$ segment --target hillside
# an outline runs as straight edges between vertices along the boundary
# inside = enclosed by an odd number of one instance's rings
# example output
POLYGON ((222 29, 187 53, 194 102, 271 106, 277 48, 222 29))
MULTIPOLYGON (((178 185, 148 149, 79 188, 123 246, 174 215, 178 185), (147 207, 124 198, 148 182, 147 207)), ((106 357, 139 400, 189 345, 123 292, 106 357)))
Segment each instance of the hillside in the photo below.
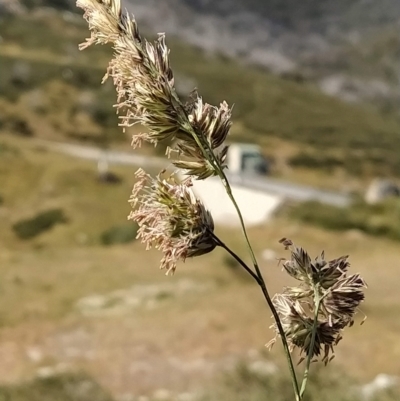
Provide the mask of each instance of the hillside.
MULTIPOLYGON (((271 337, 269 314, 257 289, 231 259, 219 249, 208 255, 180 264, 175 277, 166 277, 158 269, 160 255, 158 251, 146 252, 143 246, 131 237, 128 244, 123 237, 114 243, 104 242, 104 233, 120 233, 132 225, 125 220, 130 208, 127 202, 133 182, 133 166, 112 166, 120 181, 108 184, 98 180, 95 163, 53 153, 36 141, 3 134, 0 139, 0 280, 2 284, 0 295, 0 348, 4 357, 0 367, 0 397, 10 401, 89 401, 128 400, 175 401, 179 400, 224 401, 263 400, 265 394, 276 394, 276 400, 285 401, 291 399, 290 387, 285 378, 281 349, 277 346, 269 353, 264 345, 271 337), (17 236, 16 226, 54 209, 62 211, 65 217, 62 222, 29 238, 17 236), (256 367, 272 368, 277 365, 277 376, 261 376, 256 367), (199 390, 206 390, 209 395, 198 399, 199 390)), ((360 327, 361 315, 340 344, 335 359, 329 367, 313 368, 310 390, 316 400, 321 393, 329 392, 333 401, 356 401, 347 395, 358 384, 368 383, 380 372, 399 376, 398 356, 399 338, 397 268, 400 252, 398 243, 352 231, 334 233, 281 217, 248 231, 272 294, 288 283, 274 256, 288 256, 277 239, 289 235, 315 255, 324 248, 329 258, 344 254, 351 254, 352 271, 361 273, 370 285, 363 310, 368 316, 366 323, 360 327), (374 364, 364 364, 371 356, 374 351, 374 364)), ((247 255, 239 231, 218 226, 216 230, 222 238, 242 255, 247 255)), ((391 389, 373 401, 394 401, 399 399, 398 393, 391 389)))
MULTIPOLYGON (((116 401, 146 399, 156 401, 161 399, 153 395, 159 388, 170 391, 169 401, 186 400, 180 394, 206 389, 216 393, 203 401, 232 401, 263 400, 260 394, 276 392, 278 398, 289 386, 281 383, 276 387, 262 377, 263 386, 248 387, 248 383, 260 384, 261 378, 255 374, 235 377, 235 387, 229 386, 220 375, 233 369, 239 361, 251 365, 254 361, 283 365, 283 356, 278 343, 270 353, 263 346, 273 335, 270 329, 270 314, 257 288, 221 249, 179 265, 175 276, 166 277, 159 269, 160 253, 155 250, 148 252, 138 240, 111 244, 104 242, 104 232, 117 232, 133 225, 125 220, 130 208, 127 201, 133 184, 133 166, 113 166, 113 172, 120 178, 119 182, 108 184, 97 180, 95 163, 52 153, 32 141, 5 135, 0 138, 0 219, 0 283, 0 348, 4 357, 0 366, 0 398, 12 401, 72 401, 108 401, 106 394, 110 392, 116 401), (61 210, 65 217, 62 221, 30 238, 21 238, 13 227, 54 209, 61 210), (70 378, 72 373, 83 376, 86 386, 78 386, 81 380, 70 378), (214 384, 229 392, 218 397, 214 384), (105 390, 91 384, 87 375, 93 377, 105 390), (36 385, 25 380, 40 379, 36 385), (73 392, 80 387, 79 397, 73 392)), ((381 373, 399 376, 399 334, 398 270, 400 251, 399 243, 351 231, 334 233, 281 217, 248 231, 262 270, 272 295, 290 283, 274 257, 288 257, 278 240, 288 235, 315 256, 324 249, 329 259, 350 253, 351 272, 360 272, 370 285, 362 311, 368 315, 366 323, 361 327, 362 312, 338 346, 336 358, 320 377, 315 364, 312 378, 321 377, 310 390, 321 394, 321 387, 329 389, 333 401, 350 401, 345 392, 332 388, 333 381, 346 387, 350 376, 365 384, 381 373), (346 372, 347 380, 336 381, 336 370, 346 372), (373 352, 374 364, 365 364, 373 352)), ((216 233, 247 260, 246 248, 238 230, 216 226, 216 233)), ((374 401, 396 401, 400 398, 394 394, 374 401)), ((292 400, 288 396, 277 400, 292 400)))
MULTIPOLYGON (((400 62, 400 36, 399 32, 400 0, 341 0, 337 1, 323 0, 307 0, 299 2, 294 0, 225 0, 214 2, 207 0, 165 0, 161 3, 157 0, 126 0, 124 5, 152 32, 166 32, 171 36, 211 53, 217 53, 244 63, 261 67, 276 74, 295 77, 315 83, 323 92, 349 102, 367 102, 382 110, 399 112, 398 105, 400 100, 398 66, 400 62)), ((43 6, 76 12, 75 0, 0 0, 0 4, 18 4, 32 11, 43 6)))
POLYGON ((356 0, 347 1, 311 0, 304 1, 286 0, 249 1, 229 0, 215 2, 204 0, 167 0, 160 8, 156 0, 148 1, 126 1, 132 11, 153 30, 165 31, 210 52, 218 52, 246 63, 261 66, 277 74, 300 76, 315 83, 325 92, 348 101, 367 101, 381 108, 398 110, 399 92, 394 88, 399 85, 398 66, 400 62, 400 37, 399 33, 400 7, 399 0, 370 1, 356 0))
MULTIPOLYGON (((96 162, 56 153, 41 140, 64 141, 130 150, 130 132, 122 133, 114 110, 115 92, 110 82, 99 85, 111 55, 110 48, 97 46, 80 53, 76 46, 88 36, 87 26, 79 15, 68 10, 71 2, 51 0, 58 8, 40 8, 50 0, 30 0, 29 11, 0 14, 0 349, 0 401, 260 401, 268 397, 277 401, 292 400, 291 388, 285 376, 284 357, 279 343, 268 353, 265 344, 273 337, 271 315, 257 286, 222 248, 179 264, 175 277, 159 272, 160 251, 148 251, 136 238, 137 226, 126 220, 131 208, 128 202, 138 165, 110 165, 109 179, 99 175, 96 162)), ((221 54, 191 45, 166 32, 178 90, 183 99, 196 86, 206 101, 216 104, 225 99, 234 106, 232 141, 258 142, 271 162, 273 175, 300 182, 349 190, 359 189, 376 174, 400 178, 400 120, 389 108, 384 114, 372 106, 349 104, 321 93, 316 84, 296 74, 277 75, 221 54)), ((287 236, 306 249, 314 259, 324 249, 328 259, 350 254, 351 273, 359 272, 369 284, 362 310, 338 346, 335 359, 328 367, 312 365, 307 397, 312 400, 355 401, 353 394, 382 373, 400 378, 398 269, 400 257, 399 203, 395 199, 370 207, 358 202, 344 211, 312 204, 296 205, 288 202, 269 223, 249 228, 248 234, 272 296, 290 283, 277 259, 290 256, 278 241, 287 236), (364 312, 369 318, 361 327, 364 312)), ((246 261, 250 259, 242 235, 237 229, 216 224, 215 233, 246 261)), ((369 401, 399 401, 399 385, 370 397, 369 401)), ((189 24, 189 4, 177 3, 180 20, 189 24)), ((143 32, 159 32, 146 23, 143 32)), ((141 152, 164 152, 148 146, 141 152)))
MULTIPOLYGON (((260 144, 275 166, 275 174, 293 179, 307 180, 307 174, 296 174, 309 171, 317 172, 314 184, 328 186, 337 176, 337 181, 345 183, 342 176, 364 180, 379 175, 400 176, 400 162, 397 151, 400 147, 400 123, 398 118, 390 113, 382 114, 368 106, 350 105, 320 93, 314 85, 276 76, 217 55, 211 56, 174 39, 170 40, 171 56, 179 92, 185 97, 195 86, 208 102, 216 104, 225 99, 234 106, 234 124, 231 140, 252 141, 260 144)), ((117 126, 117 118, 112 107, 115 100, 114 90, 110 82, 103 86, 99 84, 111 54, 107 47, 95 47, 81 53, 76 47, 87 35, 86 27, 80 17, 72 14, 43 11, 29 16, 11 16, 0 21, 3 43, 0 52, 3 67, 0 79, 1 106, 0 122, 2 130, 28 136, 62 140, 77 140, 107 146, 116 141, 128 147, 129 140, 117 126)))

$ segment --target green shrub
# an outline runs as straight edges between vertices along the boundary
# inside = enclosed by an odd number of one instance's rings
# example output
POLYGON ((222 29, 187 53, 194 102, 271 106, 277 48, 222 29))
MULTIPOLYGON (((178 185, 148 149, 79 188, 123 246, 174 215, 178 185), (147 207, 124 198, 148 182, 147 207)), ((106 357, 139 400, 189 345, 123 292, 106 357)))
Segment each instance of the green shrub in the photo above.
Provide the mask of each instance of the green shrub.
MULTIPOLYGON (((0 142, 0 157, 2 157, 8 155, 16 155, 19 153, 19 149, 7 143, 0 142)), ((0 127, 1 129, 1 124, 2 122, 0 119, 0 127)))
POLYGON ((354 202, 349 208, 339 208, 332 206, 326 205, 313 201, 302 203, 292 208, 289 212, 289 216, 309 224, 315 225, 332 230, 343 230, 356 229, 375 236, 384 236, 396 240, 400 240, 400 198, 392 198, 375 205, 370 205, 361 200, 354 202))
POLYGON ((131 241, 135 240, 137 234, 138 226, 132 223, 128 225, 115 226, 105 231, 101 235, 100 240, 103 245, 122 244, 131 242, 131 241))
POLYGON ((324 154, 316 152, 315 153, 307 152, 303 152, 303 151, 289 158, 289 164, 294 167, 301 167, 313 169, 324 169, 330 171, 338 167, 343 167, 343 161, 337 157, 324 154))
POLYGON ((359 227, 355 227, 355 222, 351 220, 348 209, 343 209, 313 201, 309 201, 300 204, 294 207, 289 213, 290 216, 299 220, 305 222, 333 230, 344 230, 354 228, 361 228, 359 227))
POLYGON ((90 377, 84 374, 64 374, 62 375, 57 375, 46 378, 37 378, 32 381, 0 387, 0 401, 112 401, 112 398, 90 377))
POLYGON ((34 217, 30 219, 22 220, 14 224, 12 227, 17 236, 22 239, 29 239, 34 237, 50 229, 57 224, 67 222, 64 212, 60 209, 52 209, 38 214, 34 217))
POLYGON ((33 130, 28 121, 23 117, 19 116, 14 113, 6 116, 0 120, 0 126, 2 129, 10 131, 15 134, 25 137, 32 137, 34 134, 33 130))

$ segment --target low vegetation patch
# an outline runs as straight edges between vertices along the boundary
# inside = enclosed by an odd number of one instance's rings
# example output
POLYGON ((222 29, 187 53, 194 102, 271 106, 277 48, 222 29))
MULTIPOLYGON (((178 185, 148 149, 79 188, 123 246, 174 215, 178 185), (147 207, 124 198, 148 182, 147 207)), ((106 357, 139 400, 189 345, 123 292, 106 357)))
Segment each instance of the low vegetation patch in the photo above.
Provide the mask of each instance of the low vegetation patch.
POLYGON ((330 171, 337 167, 342 167, 345 163, 342 159, 334 156, 330 156, 325 153, 321 153, 315 152, 316 153, 302 151, 297 154, 293 156, 289 159, 289 164, 294 167, 303 167, 313 169, 324 169, 330 171))
POLYGON ((105 245, 122 244, 132 242, 136 238, 138 227, 136 224, 133 223, 129 224, 121 225, 112 227, 102 233, 100 239, 102 244, 105 245))
POLYGON ((345 230, 356 229, 371 235, 382 236, 396 240, 400 240, 400 198, 392 198, 378 204, 370 205, 361 200, 357 201, 348 208, 342 208, 321 204, 317 202, 307 202, 297 205, 288 212, 290 216, 305 223, 315 225, 332 230, 345 230))
MULTIPOLYGON (((178 89, 183 98, 196 86, 203 95, 206 102, 218 104, 224 99, 230 104, 234 104, 234 119, 240 129, 232 131, 232 141, 256 141, 267 150, 271 136, 295 144, 301 151, 288 161, 294 166, 311 168, 315 170, 340 168, 353 176, 400 175, 400 164, 397 151, 400 147, 400 122, 394 113, 381 114, 372 108, 348 104, 322 94, 310 85, 280 78, 222 57, 209 57, 197 49, 173 40, 169 40, 178 89), (190 84, 178 87, 186 81, 190 84)), ((54 132, 63 139, 87 141, 99 145, 103 145, 126 139, 117 123, 116 110, 103 106, 115 102, 115 93, 111 85, 106 85, 100 88, 98 84, 105 72, 98 66, 105 65, 110 53, 109 47, 94 47, 86 52, 78 52, 76 44, 86 38, 86 27, 80 19, 67 21, 55 13, 51 19, 36 17, 25 18, 20 16, 0 20, 0 29, 3 39, 9 46, 2 51, 2 73, 0 77, 0 91, 3 97, 3 103, 10 103, 18 109, 18 120, 6 117, 3 128, 26 135, 39 135, 55 136, 54 132), (49 105, 44 104, 46 99, 50 99, 49 105)), ((41 0, 27 2, 34 4, 46 4, 41 0)), ((9 113, 14 113, 13 108, 9 106, 9 113)), ((60 1, 60 8, 64 8, 64 2, 60 1)))
POLYGON ((26 219, 16 222, 12 227, 17 236, 21 239, 30 239, 50 229, 54 226, 61 223, 66 223, 67 220, 62 209, 52 209, 52 210, 44 211, 29 219, 26 219))
POLYGON ((0 401, 112 401, 112 398, 90 377, 85 374, 64 374, 52 376, 47 378, 37 378, 32 381, 0 387, 0 401))

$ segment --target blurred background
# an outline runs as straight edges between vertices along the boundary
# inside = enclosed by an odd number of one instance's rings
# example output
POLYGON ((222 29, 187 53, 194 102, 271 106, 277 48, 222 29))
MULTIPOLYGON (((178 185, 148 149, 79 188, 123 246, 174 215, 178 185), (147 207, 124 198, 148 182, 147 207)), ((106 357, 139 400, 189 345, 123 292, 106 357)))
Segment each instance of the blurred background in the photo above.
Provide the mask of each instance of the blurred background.
MULTIPOLYGON (((272 337, 270 314, 256 285, 248 279, 237 264, 220 249, 180 265, 174 277, 166 277, 158 269, 160 254, 146 251, 135 239, 137 227, 126 219, 130 211, 128 200, 139 165, 153 174, 169 164, 164 157, 165 146, 130 149, 131 132, 122 133, 114 110, 115 92, 111 82, 99 85, 113 51, 101 45, 79 53, 78 46, 89 34, 81 12, 71 0, 0 0, 0 401, 259 401, 263 400, 288 401, 293 399, 280 344, 268 353, 264 346, 272 337)), ((219 0, 128 0, 123 4, 135 15, 142 33, 152 40, 157 32, 166 32, 178 92, 185 98, 195 86, 207 103, 218 105, 223 100, 234 105, 229 174, 249 227, 250 236, 272 295, 289 284, 276 259, 289 256, 277 242, 285 236, 307 249, 313 257, 324 250, 329 259, 349 254, 353 273, 360 272, 369 285, 362 310, 369 317, 361 327, 362 313, 337 348, 335 360, 327 368, 315 365, 308 399, 315 401, 399 400, 400 352, 400 0, 219 0)), ((219 236, 247 260, 246 248, 234 217, 216 180, 195 184, 195 190, 213 212, 219 236)))

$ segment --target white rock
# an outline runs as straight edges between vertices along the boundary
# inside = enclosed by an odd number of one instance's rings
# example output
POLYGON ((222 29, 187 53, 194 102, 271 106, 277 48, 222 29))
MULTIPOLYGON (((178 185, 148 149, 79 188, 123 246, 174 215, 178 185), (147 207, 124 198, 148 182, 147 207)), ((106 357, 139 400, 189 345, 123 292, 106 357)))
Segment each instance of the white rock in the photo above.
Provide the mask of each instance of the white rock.
POLYGON ((393 387, 399 383, 400 381, 398 377, 385 374, 381 373, 376 376, 374 380, 366 384, 361 387, 361 393, 364 400, 369 400, 379 392, 393 387))
POLYGON ((185 392, 187 393, 182 393, 177 396, 177 401, 194 401, 198 399, 199 397, 195 393, 191 393, 185 392))
POLYGON ((271 249, 266 249, 262 251, 262 255, 261 255, 263 260, 267 261, 271 261, 276 260, 277 256, 275 251, 271 249))
POLYGON ((261 360, 258 360, 251 362, 248 366, 249 371, 255 374, 257 374, 261 376, 268 376, 276 373, 277 371, 277 367, 274 363, 267 361, 261 360))
POLYGON ((42 350, 38 347, 31 347, 27 349, 26 353, 29 359, 33 362, 40 362, 43 358, 43 354, 42 350))
POLYGON ((154 399, 158 401, 170 400, 171 398, 171 394, 169 390, 165 389, 157 389, 153 394, 154 399))
POLYGON ((151 309, 157 308, 165 299, 187 296, 188 294, 201 293, 206 291, 214 286, 210 283, 199 283, 195 281, 187 279, 183 279, 178 281, 148 284, 142 284, 136 285, 130 288, 116 290, 104 295, 93 294, 82 298, 76 304, 77 309, 83 314, 89 316, 109 316, 122 315, 128 313, 134 309, 140 307, 151 309))
POLYGON ((47 378, 55 376, 61 373, 63 373, 68 370, 68 365, 64 363, 60 363, 54 366, 44 366, 37 369, 36 373, 38 377, 43 378, 47 378))

